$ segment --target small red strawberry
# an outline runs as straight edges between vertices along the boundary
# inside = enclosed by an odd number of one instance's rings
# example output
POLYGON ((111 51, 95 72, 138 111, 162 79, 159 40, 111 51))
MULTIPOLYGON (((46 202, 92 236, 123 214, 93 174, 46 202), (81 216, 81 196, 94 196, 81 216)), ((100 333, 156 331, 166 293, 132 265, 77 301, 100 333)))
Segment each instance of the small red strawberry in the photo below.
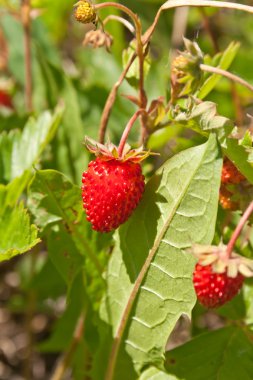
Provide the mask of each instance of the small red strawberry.
POLYGON ((118 150, 114 145, 110 144, 106 146, 96 143, 92 140, 88 140, 87 146, 89 150, 99 156, 88 164, 88 170, 83 173, 82 182, 82 190, 83 206, 86 211, 88 221, 90 221, 94 230, 102 232, 108 232, 116 228, 127 220, 139 203, 143 193, 145 185, 144 178, 139 162, 149 154, 140 150, 131 150, 126 146, 122 156, 119 156, 118 150))
POLYGON ((199 302, 204 306, 208 308, 215 308, 221 306, 232 299, 239 291, 243 284, 244 276, 239 272, 235 278, 228 277, 227 272, 221 273, 214 273, 211 265, 203 266, 199 264, 196 264, 195 269, 193 276, 193 281, 196 294, 199 302))
POLYGON ((193 283, 198 300, 202 305, 208 308, 214 308, 222 306, 236 296, 243 284, 245 277, 253 277, 253 261, 247 258, 240 256, 234 252, 230 255, 227 254, 227 247, 223 245, 218 246, 199 246, 197 245, 193 247, 193 253, 198 259, 193 275, 193 283))
POLYGON ((13 108, 12 100, 9 94, 2 90, 0 90, 0 106, 4 106, 8 108, 13 108))

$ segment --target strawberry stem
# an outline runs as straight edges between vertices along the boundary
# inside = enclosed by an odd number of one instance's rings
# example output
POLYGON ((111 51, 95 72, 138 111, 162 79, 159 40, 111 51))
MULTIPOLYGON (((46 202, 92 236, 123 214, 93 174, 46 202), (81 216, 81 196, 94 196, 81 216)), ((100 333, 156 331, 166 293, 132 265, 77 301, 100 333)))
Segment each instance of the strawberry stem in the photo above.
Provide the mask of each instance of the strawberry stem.
POLYGON ((218 67, 214 67, 204 64, 200 64, 200 69, 203 71, 212 73, 223 76, 233 81, 238 83, 247 88, 251 91, 253 91, 253 86, 249 84, 249 83, 238 76, 227 71, 219 68, 218 67))
POLYGON ((232 235, 230 240, 227 246, 227 257, 230 257, 232 253, 234 246, 243 228, 249 217, 253 211, 253 200, 249 205, 245 211, 238 224, 235 230, 232 235))
POLYGON ((118 153, 121 158, 124 150, 124 148, 125 144, 127 140, 129 134, 135 122, 139 116, 141 114, 146 111, 143 109, 139 109, 139 110, 135 112, 135 113, 131 118, 126 126, 121 138, 118 149, 118 153))

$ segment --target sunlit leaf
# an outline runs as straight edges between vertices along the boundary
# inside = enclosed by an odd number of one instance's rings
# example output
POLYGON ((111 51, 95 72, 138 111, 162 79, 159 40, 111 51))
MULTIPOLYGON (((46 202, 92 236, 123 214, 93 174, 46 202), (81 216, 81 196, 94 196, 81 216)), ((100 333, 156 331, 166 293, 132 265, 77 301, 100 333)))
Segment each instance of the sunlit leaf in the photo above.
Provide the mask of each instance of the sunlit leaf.
POLYGON ((30 224, 30 218, 22 203, 14 208, 6 208, 5 210, 1 209, 0 214, 0 261, 8 260, 13 257, 28 251, 40 242, 40 239, 37 238, 38 232, 36 226, 30 224))
MULTIPOLYGON (((127 379, 135 377, 147 363, 162 365, 164 348, 168 337, 178 319, 183 313, 189 315, 195 302, 195 297, 192 284, 192 273, 195 260, 190 254, 183 251, 194 242, 209 244, 213 238, 216 218, 221 168, 221 161, 215 137, 211 135, 209 141, 203 145, 182 152, 165 163, 148 183, 143 201, 129 222, 120 229, 116 236, 116 247, 110 260, 107 275, 107 293, 101 309, 101 315, 106 333, 103 338, 104 348, 98 355, 98 360, 108 358, 108 367, 111 378, 127 379), (111 363, 115 363, 115 368, 111 367, 111 363)), ((102 379, 105 368, 101 365, 95 369, 98 378, 102 379)))
POLYGON ((26 170, 30 170, 39 160, 41 154, 47 145, 52 139, 54 136, 60 121, 62 113, 62 109, 59 108, 53 116, 49 112, 45 112, 36 119, 31 117, 24 128, 22 132, 19 130, 14 130, 7 133, 3 131, 0 135, 0 148, 1 152, 0 163, 0 182, 6 183, 22 175, 26 170))
MULTIPOLYGON (((240 46, 240 43, 236 42, 231 42, 227 48, 222 54, 218 64, 217 67, 221 69, 226 70, 229 68, 235 57, 240 46)), ((209 76, 201 87, 198 93, 198 98, 203 99, 209 94, 218 83, 222 77, 221 75, 213 74, 209 76)))

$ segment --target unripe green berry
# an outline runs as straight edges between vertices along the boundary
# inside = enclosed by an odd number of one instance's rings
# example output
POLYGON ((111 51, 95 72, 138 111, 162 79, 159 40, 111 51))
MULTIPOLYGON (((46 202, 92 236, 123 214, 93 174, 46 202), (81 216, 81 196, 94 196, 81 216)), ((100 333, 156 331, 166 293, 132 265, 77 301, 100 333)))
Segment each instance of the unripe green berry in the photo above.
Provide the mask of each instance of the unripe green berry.
POLYGON ((74 5, 76 6, 75 12, 75 16, 76 20, 82 23, 86 24, 91 23, 95 23, 96 21, 97 16, 95 11, 91 4, 87 1, 80 1, 74 5))

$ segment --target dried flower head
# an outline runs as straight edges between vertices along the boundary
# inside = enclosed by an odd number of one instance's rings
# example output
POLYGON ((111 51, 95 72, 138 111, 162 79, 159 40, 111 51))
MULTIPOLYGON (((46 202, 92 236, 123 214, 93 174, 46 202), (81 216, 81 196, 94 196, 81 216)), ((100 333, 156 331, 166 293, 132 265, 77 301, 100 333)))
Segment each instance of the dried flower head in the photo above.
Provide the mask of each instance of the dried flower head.
POLYGON ((86 33, 85 38, 83 42, 84 45, 90 45, 94 48, 105 47, 108 52, 110 52, 110 47, 112 46, 113 40, 112 36, 100 29, 94 31, 92 30, 86 33))
POLYGON ((222 244, 218 246, 207 246, 195 244, 190 250, 197 259, 199 264, 203 266, 211 265, 214 273, 227 273, 228 277, 234 278, 240 273, 245 277, 253 277, 253 260, 239 255, 233 251, 229 256, 227 250, 227 246, 222 244))

